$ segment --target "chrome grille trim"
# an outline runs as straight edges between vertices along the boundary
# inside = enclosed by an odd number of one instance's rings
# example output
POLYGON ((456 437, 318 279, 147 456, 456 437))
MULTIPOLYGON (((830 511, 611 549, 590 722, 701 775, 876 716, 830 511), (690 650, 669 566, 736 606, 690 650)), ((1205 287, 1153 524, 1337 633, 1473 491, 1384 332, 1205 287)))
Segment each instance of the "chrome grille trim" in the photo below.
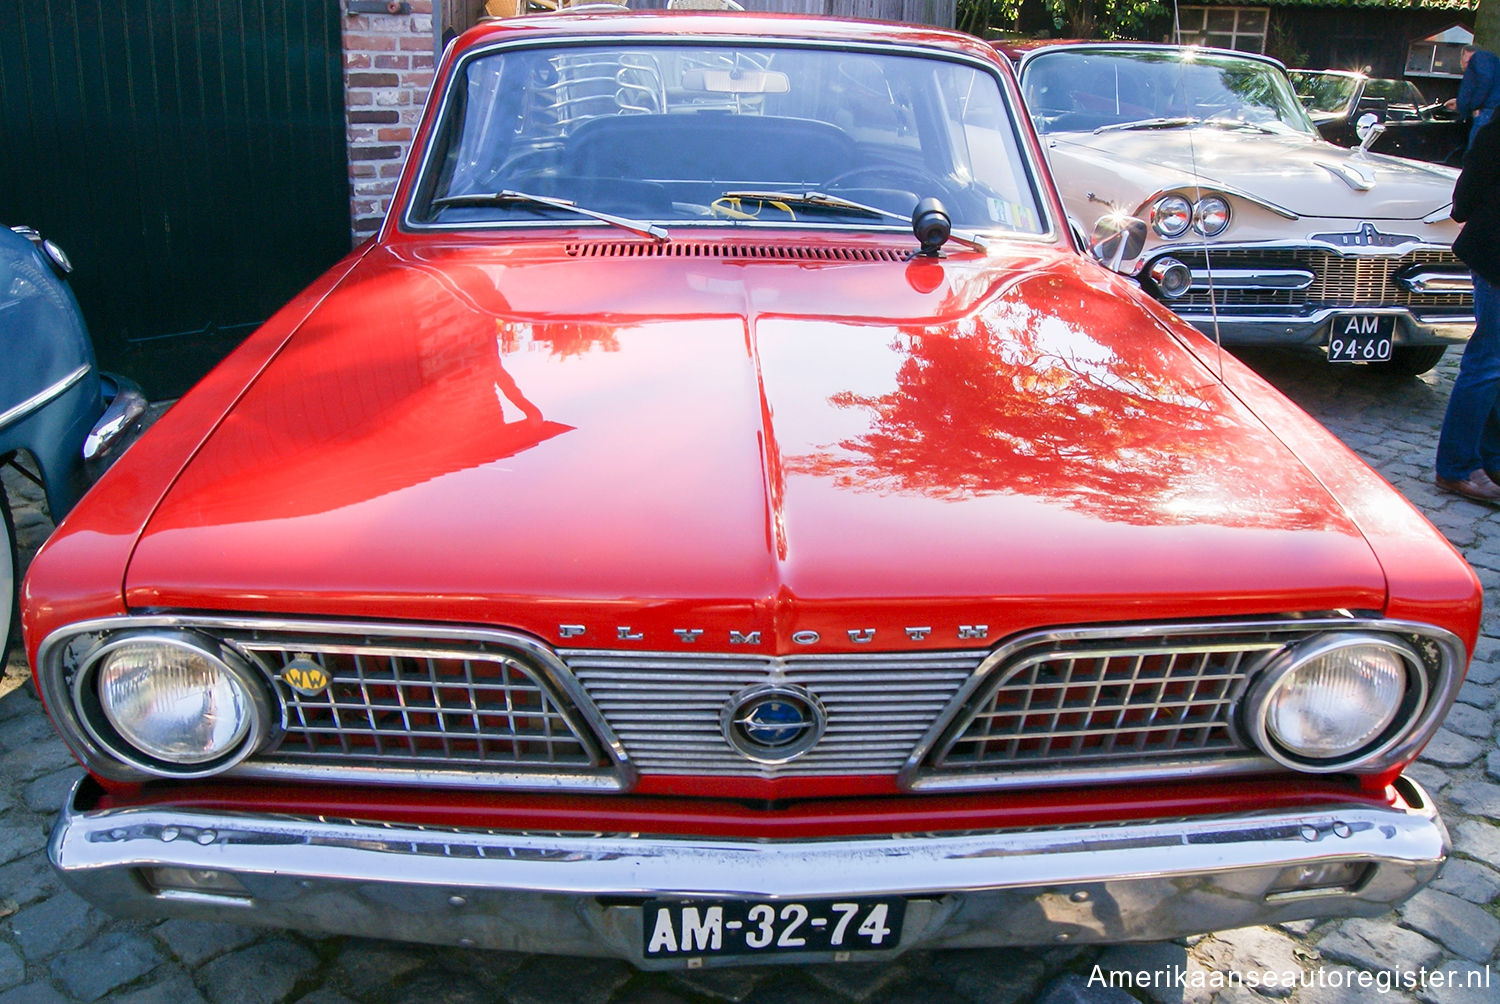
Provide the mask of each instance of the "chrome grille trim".
POLYGON ((598 769, 607 762, 592 735, 574 724, 537 670, 508 652, 480 653, 460 649, 416 648, 393 645, 319 645, 313 650, 249 640, 239 643, 268 669, 281 704, 283 740, 275 751, 259 758, 263 762, 302 763, 339 762, 380 764, 433 763, 482 769, 497 764, 513 769, 544 767, 580 770, 598 769), (317 694, 305 695, 286 684, 283 669, 298 656, 314 661, 328 673, 332 682, 317 694))
POLYGON ((68 690, 73 684, 72 667, 85 664, 90 651, 117 633, 163 627, 199 632, 232 647, 260 670, 281 711, 280 726, 265 747, 222 775, 235 778, 493 789, 620 791, 629 789, 635 777, 616 741, 552 650, 527 636, 503 630, 439 625, 306 621, 278 618, 145 614, 78 623, 44 640, 39 653, 44 693, 71 745, 91 770, 119 780, 144 781, 150 777, 120 762, 91 740, 79 722, 68 690), (332 699, 297 695, 280 676, 289 657, 310 654, 331 667, 339 693, 332 699), (470 696, 462 693, 470 679, 482 681, 470 696), (504 712, 494 700, 497 695, 512 702, 504 712))
MULTIPOLYGON (((1318 308, 1327 307, 1385 307, 1473 309, 1472 293, 1419 291, 1401 282, 1399 276, 1411 268, 1439 266, 1461 271, 1467 269, 1449 249, 1417 248, 1399 256, 1367 254, 1350 255, 1319 247, 1287 248, 1245 248, 1165 250, 1197 273, 1228 268, 1237 272, 1302 270, 1313 273, 1314 281, 1304 289, 1253 288, 1240 284, 1213 287, 1212 295, 1217 308, 1255 307, 1318 308)), ((1210 286, 1196 281, 1187 294, 1169 302, 1174 309, 1208 310, 1210 301, 1210 286)))
POLYGON ((1358 630, 1406 637, 1419 649, 1429 677, 1430 700, 1415 716, 1406 737, 1386 760, 1398 760, 1440 722, 1460 685, 1465 649, 1454 635, 1431 626, 1350 616, 1264 622, 1077 629, 1022 635, 994 652, 922 742, 901 773, 901 784, 913 790, 978 790, 1048 783, 1069 784, 1274 771, 1282 769, 1239 732, 1238 703, 1258 670, 1273 654, 1314 633, 1358 630))
MULTIPOLYGON (((1349 615, 1245 622, 1079 628, 1038 632, 1016 637, 993 650, 774 656, 553 650, 529 637, 499 629, 188 615, 143 615, 75 623, 42 640, 36 667, 43 698, 72 749, 99 775, 136 783, 152 778, 100 748, 82 727, 70 692, 76 671, 100 645, 120 632, 166 628, 200 632, 240 650, 266 673, 268 691, 275 686, 266 652, 385 648, 413 657, 479 662, 509 659, 530 669, 585 744, 594 742, 602 765, 588 770, 491 762, 477 766, 409 758, 390 763, 332 757, 303 762, 277 761, 288 740, 224 772, 234 778, 496 789, 619 791, 631 789, 636 776, 624 733, 658 774, 688 772, 762 777, 803 774, 895 774, 900 785, 917 791, 974 790, 1057 784, 1121 783, 1285 770, 1252 752, 1228 720, 1236 748, 1179 742, 1175 752, 1152 748, 1138 755, 1115 755, 976 764, 957 770, 931 769, 930 758, 951 748, 986 700, 1026 663, 1041 664, 1072 652, 1141 654, 1179 648, 1259 653, 1323 630, 1397 634, 1414 644, 1429 673, 1428 700, 1404 736, 1384 755, 1383 763, 1407 759, 1439 725, 1461 684, 1466 652, 1459 638, 1432 626, 1349 615), (831 714, 825 741, 798 760, 772 767, 726 760, 736 756, 718 731, 718 708, 743 686, 766 682, 801 684, 820 696, 831 714), (606 722, 590 695, 618 712, 618 722, 606 722), (704 729, 711 708, 714 729, 704 729)), ((1194 678, 1227 688, 1200 703, 1231 710, 1228 674, 1197 674, 1194 678)))
POLYGON ((896 775, 919 740, 988 655, 988 651, 771 657, 719 654, 637 653, 566 649, 559 654, 614 731, 634 768, 643 776, 688 774, 771 778, 787 776, 896 775), (732 696, 746 688, 763 682, 804 686, 822 701, 828 716, 827 732, 817 746, 797 759, 775 765, 753 763, 735 750, 722 735, 720 713, 732 696))

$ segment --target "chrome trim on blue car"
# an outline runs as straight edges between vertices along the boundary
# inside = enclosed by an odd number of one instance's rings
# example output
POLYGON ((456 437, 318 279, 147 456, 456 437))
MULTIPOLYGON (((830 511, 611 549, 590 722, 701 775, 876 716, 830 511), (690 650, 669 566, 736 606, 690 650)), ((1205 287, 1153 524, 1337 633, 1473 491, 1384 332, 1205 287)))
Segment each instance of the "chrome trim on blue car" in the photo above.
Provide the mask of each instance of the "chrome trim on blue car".
POLYGON ((61 380, 40 391, 23 401, 0 413, 0 428, 10 424, 32 413, 63 394, 84 379, 93 368, 90 364, 85 363, 74 370, 61 380))
POLYGON ((83 455, 86 461, 93 461, 109 452, 122 441, 125 435, 147 410, 148 404, 143 394, 133 387, 121 389, 92 428, 84 443, 83 455))

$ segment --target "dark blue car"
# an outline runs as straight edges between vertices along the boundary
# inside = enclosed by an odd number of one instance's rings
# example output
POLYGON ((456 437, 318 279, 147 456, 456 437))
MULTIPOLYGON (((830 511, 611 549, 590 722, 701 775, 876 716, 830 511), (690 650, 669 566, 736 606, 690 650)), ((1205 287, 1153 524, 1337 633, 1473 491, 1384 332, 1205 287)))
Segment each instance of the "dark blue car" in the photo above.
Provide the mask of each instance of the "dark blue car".
MULTIPOLYGON (((63 252, 31 228, 0 228, 0 426, 0 467, 9 466, 42 487, 53 519, 62 519, 90 482, 122 450, 145 409, 145 399, 133 384, 98 370, 82 314, 66 279, 70 266, 63 252)), ((0 522, 5 534, 0 546, 0 665, 15 633, 18 575, 14 526, 6 493, 0 486, 0 522)))

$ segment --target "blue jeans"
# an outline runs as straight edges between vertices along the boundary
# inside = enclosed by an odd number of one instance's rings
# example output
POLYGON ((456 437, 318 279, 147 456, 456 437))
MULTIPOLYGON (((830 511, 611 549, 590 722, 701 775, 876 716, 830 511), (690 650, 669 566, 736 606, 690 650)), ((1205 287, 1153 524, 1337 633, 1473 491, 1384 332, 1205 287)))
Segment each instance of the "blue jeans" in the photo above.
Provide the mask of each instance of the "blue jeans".
POLYGON ((1473 112, 1471 122, 1471 127, 1468 139, 1469 143, 1472 144, 1474 137, 1483 125, 1490 120, 1496 109, 1487 107, 1477 109, 1473 112))
POLYGON ((1436 469, 1439 476, 1451 480, 1463 480, 1479 468, 1500 473, 1500 415, 1497 411, 1497 400, 1500 396, 1500 289, 1474 274, 1476 328, 1464 351, 1449 399, 1438 442, 1436 469))

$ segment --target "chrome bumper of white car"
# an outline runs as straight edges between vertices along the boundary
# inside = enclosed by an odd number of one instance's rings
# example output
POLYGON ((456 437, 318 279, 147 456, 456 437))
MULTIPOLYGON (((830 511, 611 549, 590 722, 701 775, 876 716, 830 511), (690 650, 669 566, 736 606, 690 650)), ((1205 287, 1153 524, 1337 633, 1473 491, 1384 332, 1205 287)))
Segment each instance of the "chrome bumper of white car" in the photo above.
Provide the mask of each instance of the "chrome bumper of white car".
MULTIPOLYGON (((1214 316, 1198 308, 1175 312, 1211 339, 1217 336, 1224 345, 1270 346, 1327 345, 1331 321, 1350 314, 1369 315, 1392 315, 1396 317, 1395 345, 1462 344, 1471 336, 1475 323, 1474 316, 1422 315, 1405 308, 1325 308, 1302 316, 1268 313, 1263 315, 1225 310, 1214 316)), ((1164 304, 1171 308, 1170 300, 1164 304)))
POLYGON ((115 914, 175 916, 515 951, 620 957, 648 969, 790 960, 785 954, 713 956, 694 951, 645 960, 641 902, 665 898, 783 901, 888 896, 906 900, 904 935, 895 949, 849 953, 807 952, 795 960, 821 962, 889 957, 907 949, 1143 940, 1318 916, 1379 915, 1404 900, 1437 874, 1449 848, 1447 832, 1420 788, 1402 779, 1405 807, 1383 808, 1351 803, 1298 811, 1042 829, 786 841, 498 832, 158 808, 79 811, 75 792, 52 834, 49 856, 76 892, 115 914), (1308 869, 1347 864, 1353 888, 1294 889, 1308 869))

